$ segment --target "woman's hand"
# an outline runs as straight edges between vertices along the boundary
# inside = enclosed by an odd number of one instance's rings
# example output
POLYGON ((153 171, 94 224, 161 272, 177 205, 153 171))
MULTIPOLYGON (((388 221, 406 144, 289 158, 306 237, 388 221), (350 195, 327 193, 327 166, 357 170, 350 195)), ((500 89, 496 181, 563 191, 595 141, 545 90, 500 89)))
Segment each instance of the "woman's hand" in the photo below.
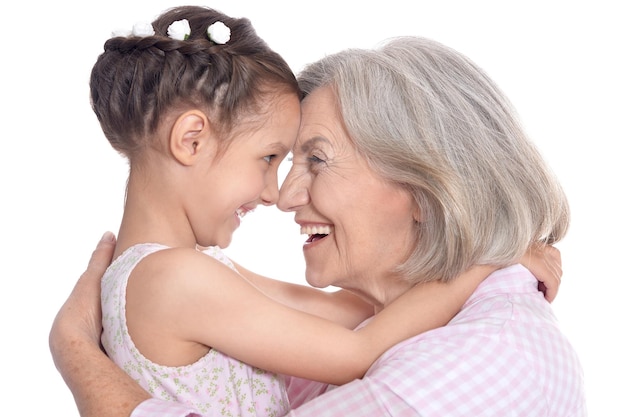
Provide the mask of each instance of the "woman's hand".
POLYGON ((562 272, 562 268, 560 251, 554 246, 536 243, 530 246, 520 261, 520 263, 526 267, 536 277, 539 282, 538 289, 543 292, 547 301, 552 302, 556 296, 561 282, 562 272))
POLYGON ((100 338, 102 330, 101 318, 100 281, 111 261, 116 242, 115 236, 111 233, 105 233, 93 253, 86 270, 77 282, 72 292, 59 311, 52 325, 49 337, 49 346, 56 366, 74 396, 77 407, 82 417, 113 417, 128 416, 137 405, 150 397, 137 383, 111 361, 100 348, 100 338))
POLYGON ((116 241, 115 236, 108 231, 99 242, 93 253, 86 270, 77 282, 72 292, 59 311, 53 323, 50 334, 50 346, 54 359, 57 360, 56 343, 64 338, 67 330, 76 335, 80 333, 81 337, 99 344, 102 330, 101 320, 100 281, 111 261, 116 241))

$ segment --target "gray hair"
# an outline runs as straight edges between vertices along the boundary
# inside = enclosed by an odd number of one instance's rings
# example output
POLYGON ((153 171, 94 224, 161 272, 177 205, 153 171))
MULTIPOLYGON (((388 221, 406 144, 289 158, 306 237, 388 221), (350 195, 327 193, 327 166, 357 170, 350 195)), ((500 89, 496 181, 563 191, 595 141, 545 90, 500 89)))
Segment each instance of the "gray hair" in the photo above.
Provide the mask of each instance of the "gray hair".
POLYGON ((320 87, 329 86, 335 93, 347 132, 359 152, 383 178, 406 189, 413 195, 421 212, 414 251, 398 270, 413 283, 436 280, 449 281, 473 264, 509 265, 517 261, 532 243, 555 243, 564 237, 569 224, 569 206, 562 188, 536 148, 526 136, 510 103, 491 79, 469 59, 452 49, 431 40, 412 37, 391 39, 379 49, 369 50, 351 49, 328 56, 306 67, 299 75, 299 84, 305 95, 320 87))

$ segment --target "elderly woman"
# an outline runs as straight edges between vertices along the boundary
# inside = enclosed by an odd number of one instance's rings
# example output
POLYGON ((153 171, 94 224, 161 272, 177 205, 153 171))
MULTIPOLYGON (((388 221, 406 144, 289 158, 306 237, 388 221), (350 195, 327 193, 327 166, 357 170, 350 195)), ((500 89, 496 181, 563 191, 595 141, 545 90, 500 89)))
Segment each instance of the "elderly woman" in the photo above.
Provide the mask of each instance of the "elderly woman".
MULTIPOLYGON (((377 50, 348 50, 320 60, 304 70, 298 79, 306 97, 302 103, 302 123, 293 152, 293 165, 280 191, 279 209, 295 212, 295 220, 309 237, 304 247, 307 281, 315 287, 337 286, 352 291, 381 310, 416 284, 436 280, 448 282, 473 265, 496 265, 501 268, 484 280, 448 325, 403 341, 382 355, 363 378, 337 388, 294 378, 288 381, 293 416, 387 416, 466 415, 582 416, 586 414, 581 366, 573 349, 560 330, 549 304, 538 290, 536 278, 517 262, 530 245, 555 243, 563 237, 569 222, 568 204, 560 186, 520 126, 509 103, 491 80, 467 58, 437 43, 419 38, 398 38, 377 50)), ((110 259, 111 240, 101 243, 90 265, 59 314, 51 332, 51 348, 57 364, 84 415, 126 416, 136 407, 132 416, 187 416, 194 412, 179 404, 145 401, 149 396, 110 363, 97 348, 99 308, 95 295, 98 281, 110 259)))

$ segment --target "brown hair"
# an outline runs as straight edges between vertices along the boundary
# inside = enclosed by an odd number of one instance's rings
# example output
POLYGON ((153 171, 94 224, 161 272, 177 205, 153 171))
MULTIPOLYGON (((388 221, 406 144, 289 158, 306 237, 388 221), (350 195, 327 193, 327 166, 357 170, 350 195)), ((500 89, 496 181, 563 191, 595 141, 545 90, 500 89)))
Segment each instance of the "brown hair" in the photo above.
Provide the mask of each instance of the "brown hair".
POLYGON ((300 94, 295 77, 285 60, 270 48, 256 33, 249 20, 244 18, 233 18, 213 9, 196 6, 184 6, 170 9, 158 17, 152 24, 155 34, 147 37, 113 37, 105 42, 104 51, 98 58, 91 72, 90 87, 92 107, 108 140, 115 149, 130 158, 137 150, 146 145, 142 139, 155 132, 161 120, 172 108, 194 106, 210 111, 211 123, 224 133, 231 132, 240 117, 258 110, 268 96, 281 92, 300 94), (231 39, 225 44, 217 44, 208 39, 207 27, 218 21, 222 22, 231 29, 231 39), (187 18, 191 31, 187 40, 176 40, 166 36, 170 23, 187 18))

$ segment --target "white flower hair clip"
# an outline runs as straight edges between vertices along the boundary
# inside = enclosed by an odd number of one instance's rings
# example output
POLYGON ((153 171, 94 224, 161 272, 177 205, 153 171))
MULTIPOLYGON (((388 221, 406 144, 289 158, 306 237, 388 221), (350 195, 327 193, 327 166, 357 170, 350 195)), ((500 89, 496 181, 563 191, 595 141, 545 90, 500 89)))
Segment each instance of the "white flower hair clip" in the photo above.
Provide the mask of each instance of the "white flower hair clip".
POLYGON ((189 23, 187 19, 183 19, 173 22, 168 28, 167 33, 170 38, 178 40, 188 40, 191 31, 189 23))
POLYGON ((152 24, 143 22, 139 23, 137 23, 133 26, 132 33, 133 36, 142 37, 154 36, 155 34, 152 24))
MULTIPOLYGON (((217 21, 207 28, 207 35, 210 40, 217 44, 226 44, 231 38, 231 29, 221 21, 217 21)), ((132 31, 126 30, 117 30, 112 32, 111 37, 126 37, 130 36, 143 37, 154 36, 155 32, 151 23, 146 23, 142 22, 134 24, 132 31)), ((170 24, 167 30, 167 34, 170 38, 183 41, 188 39, 191 33, 190 25, 188 19, 181 19, 170 24)))
POLYGON ((155 31, 150 23, 140 22, 142 23, 137 23, 133 26, 132 30, 124 29, 115 30, 111 34, 112 37, 127 37, 131 36, 142 37, 152 36, 155 35, 155 31))
POLYGON ((230 40, 231 32, 230 28, 220 21, 217 21, 209 26, 207 29, 207 34, 210 40, 217 44, 226 44, 230 40))

